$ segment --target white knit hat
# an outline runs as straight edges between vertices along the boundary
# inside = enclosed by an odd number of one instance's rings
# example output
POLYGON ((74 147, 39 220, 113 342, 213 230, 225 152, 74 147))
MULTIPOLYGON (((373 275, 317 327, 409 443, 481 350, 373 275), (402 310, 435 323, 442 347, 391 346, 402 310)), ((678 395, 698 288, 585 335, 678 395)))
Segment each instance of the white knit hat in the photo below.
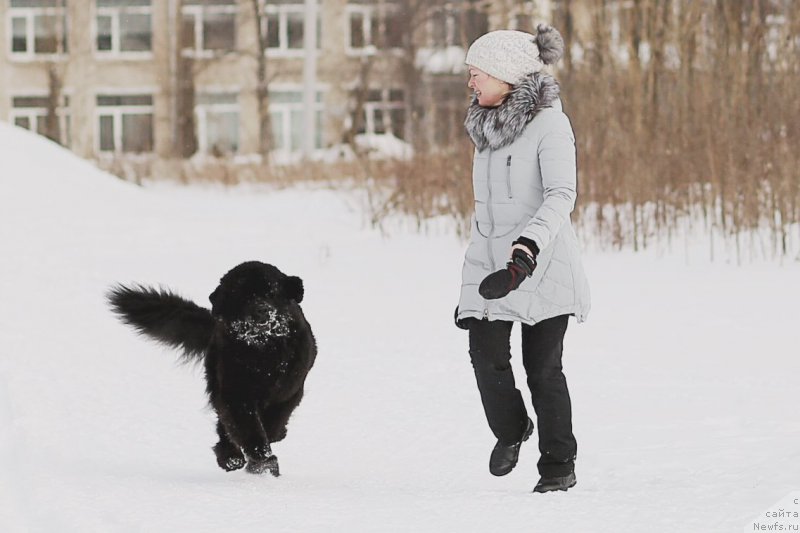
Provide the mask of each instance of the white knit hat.
POLYGON ((514 85, 530 74, 541 71, 546 64, 552 64, 562 56, 564 44, 561 35, 552 27, 545 25, 539 25, 536 35, 514 30, 499 30, 490 32, 478 38, 470 47, 467 53, 465 63, 478 69, 501 81, 514 85))

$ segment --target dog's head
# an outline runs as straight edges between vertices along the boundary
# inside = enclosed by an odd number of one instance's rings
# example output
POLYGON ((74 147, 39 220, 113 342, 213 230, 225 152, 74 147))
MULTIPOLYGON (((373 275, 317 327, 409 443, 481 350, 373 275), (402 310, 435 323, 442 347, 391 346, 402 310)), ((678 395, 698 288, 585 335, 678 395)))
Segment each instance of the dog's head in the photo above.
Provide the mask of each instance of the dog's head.
POLYGON ((286 304, 290 302, 300 303, 303 299, 304 291, 302 281, 299 277, 286 275, 274 266, 256 261, 249 261, 241 264, 233 268, 222 277, 218 286, 209 296, 212 306, 212 314, 224 317, 233 317, 242 314, 256 300, 265 299, 277 305, 286 304))

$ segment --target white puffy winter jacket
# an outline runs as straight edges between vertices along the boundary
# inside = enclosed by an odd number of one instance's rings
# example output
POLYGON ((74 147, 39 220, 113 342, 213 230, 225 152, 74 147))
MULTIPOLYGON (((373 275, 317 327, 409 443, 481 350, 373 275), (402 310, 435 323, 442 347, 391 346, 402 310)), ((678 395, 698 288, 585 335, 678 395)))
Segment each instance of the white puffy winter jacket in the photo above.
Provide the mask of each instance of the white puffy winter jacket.
MULTIPOLYGON (((559 315, 574 314, 579 322, 585 320, 590 308, 590 291, 581 261, 579 247, 570 217, 575 204, 577 183, 575 140, 569 119, 562 111, 560 100, 556 98, 542 108, 538 106, 530 122, 517 125, 518 133, 512 133, 513 143, 508 137, 508 132, 490 132, 486 143, 496 145, 511 142, 497 148, 476 146, 473 165, 473 183, 475 203, 470 242, 464 259, 458 318, 474 317, 479 319, 516 321, 531 324, 559 315), (505 266, 510 257, 512 242, 521 236, 532 239, 540 249, 534 274, 507 296, 496 300, 485 300, 478 294, 478 286, 487 275, 505 266)), ((526 95, 515 92, 501 106, 512 106, 499 112, 515 111, 513 106, 527 106, 526 95)), ((504 123, 496 117, 479 117, 478 122, 467 120, 467 129, 481 127, 480 120, 491 118, 495 125, 504 123)))

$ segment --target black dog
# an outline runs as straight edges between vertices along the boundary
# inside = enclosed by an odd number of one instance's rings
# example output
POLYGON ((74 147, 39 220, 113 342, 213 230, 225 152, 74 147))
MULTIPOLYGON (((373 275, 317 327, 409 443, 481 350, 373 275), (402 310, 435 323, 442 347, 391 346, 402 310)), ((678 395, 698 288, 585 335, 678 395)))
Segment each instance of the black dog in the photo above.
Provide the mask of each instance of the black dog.
POLYGON ((247 471, 254 473, 268 472, 279 476, 278 462, 269 445, 286 437, 288 419, 302 399, 305 379, 314 362, 317 352, 315 339, 299 305, 305 295, 300 277, 287 276, 272 265, 251 261, 238 265, 223 276, 219 285, 209 297, 212 307, 210 311, 167 290, 138 286, 132 288, 121 285, 114 286, 107 295, 110 305, 121 320, 157 341, 183 350, 186 361, 204 359, 208 398, 218 417, 217 430, 219 441, 213 448, 220 467, 227 471, 241 469, 247 463, 247 471))

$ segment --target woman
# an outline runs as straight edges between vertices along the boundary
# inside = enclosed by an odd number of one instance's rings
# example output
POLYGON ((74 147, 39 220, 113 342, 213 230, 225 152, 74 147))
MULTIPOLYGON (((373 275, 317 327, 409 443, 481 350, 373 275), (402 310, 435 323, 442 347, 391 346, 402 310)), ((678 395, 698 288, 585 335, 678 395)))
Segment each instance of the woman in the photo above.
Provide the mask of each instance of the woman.
POLYGON ((523 360, 538 426, 540 456, 538 467, 541 478, 533 491, 567 490, 576 484, 574 468, 577 446, 572 430, 570 398, 561 364, 563 340, 570 314, 583 322, 590 308, 589 293, 570 216, 576 200, 576 158, 574 137, 568 117, 562 112, 557 81, 541 70, 561 57, 564 43, 558 31, 540 24, 536 36, 522 32, 505 30, 490 32, 476 40, 468 50, 469 86, 475 93, 464 124, 475 146, 473 173, 475 207, 470 242, 463 265, 461 294, 455 318, 458 326, 469 330, 469 351, 486 417, 497 442, 490 455, 490 472, 498 477, 509 473, 516 465, 521 445, 531 435, 534 427, 515 384, 510 363, 510 333, 514 322, 521 322, 523 360))

